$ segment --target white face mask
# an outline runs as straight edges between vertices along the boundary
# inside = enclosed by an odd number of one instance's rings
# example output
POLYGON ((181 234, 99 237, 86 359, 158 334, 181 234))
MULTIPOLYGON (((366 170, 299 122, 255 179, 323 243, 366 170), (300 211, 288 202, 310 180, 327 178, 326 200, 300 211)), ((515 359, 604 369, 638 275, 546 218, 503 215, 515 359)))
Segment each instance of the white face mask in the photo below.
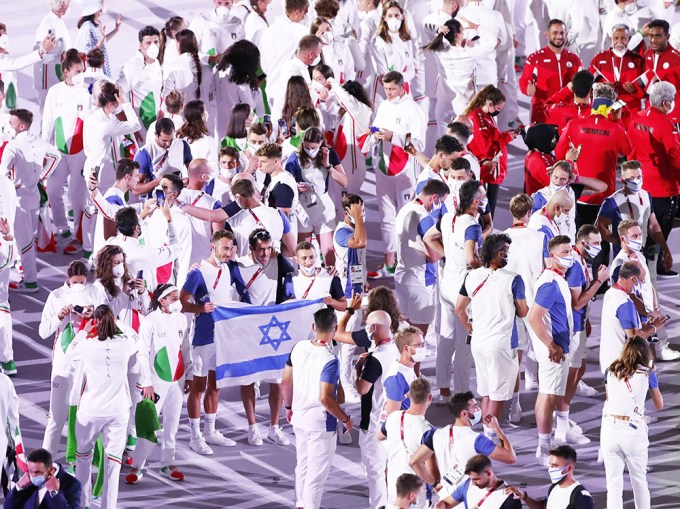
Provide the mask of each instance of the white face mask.
POLYGON ((117 279, 119 279, 123 277, 124 273, 124 266, 122 263, 117 265, 113 266, 112 271, 113 276, 117 279))
POLYGON ((178 313, 182 311, 182 304, 180 300, 179 300, 172 302, 168 307, 169 311, 172 313, 178 313))
POLYGON ((316 57, 311 64, 312 68, 313 67, 317 65, 321 62, 321 55, 320 55, 316 57))
POLYGON ((226 6, 220 6, 215 9, 215 13, 217 18, 222 21, 226 20, 229 15, 230 11, 226 6))
POLYGON ((635 252, 640 252, 642 248, 642 242, 643 241, 634 239, 628 238, 626 236, 626 240, 630 249, 635 252))
POLYGON ((316 268, 313 264, 312 266, 308 268, 302 265, 299 266, 301 272, 305 274, 307 276, 312 276, 316 272, 316 268))
POLYGON ((70 291, 75 294, 80 294, 84 293, 86 288, 85 284, 79 283, 73 283, 71 284, 70 285, 70 291))
POLYGON ((263 143, 248 143, 248 147, 250 148, 253 153, 253 154, 263 146, 263 143))
POLYGON ((322 34, 320 38, 323 44, 325 45, 329 45, 333 43, 333 35, 332 31, 330 31, 322 34))
POLYGON ((457 196, 458 196, 461 186, 466 182, 463 180, 448 180, 448 185, 451 192, 457 196))
POLYGON ((642 188, 642 184, 643 182, 642 178, 638 178, 640 179, 629 179, 624 181, 624 183, 626 187, 630 192, 638 194, 642 188))
POLYGON ((389 31, 393 33, 399 32, 400 29, 403 21, 400 19, 395 18, 391 18, 385 21, 389 31))
POLYGON ((0 48, 4 49, 9 52, 10 42, 9 37, 7 34, 3 34, 0 38, 0 48))
POLYGON ((155 61, 158 57, 160 52, 159 46, 157 44, 153 43, 147 49, 147 56, 155 61))
POLYGON ((614 48, 612 48, 612 51, 615 55, 619 57, 623 57, 627 51, 627 48, 623 48, 622 50, 618 50, 614 48))
POLYGON ((230 181, 237 172, 238 168, 237 167, 235 168, 220 168, 220 175, 224 178, 230 181))
POLYGON ((9 125, 6 125, 6 126, 2 128, 2 130, 6 135, 12 139, 14 139, 15 138, 17 134, 15 129, 9 125))
POLYGON ((594 258, 601 252, 602 248, 601 246, 593 246, 587 243, 585 243, 584 248, 585 250, 591 258, 594 258))
POLYGON ((304 151, 310 156, 308 157, 314 158, 316 157, 320 150, 320 147, 315 149, 309 149, 305 147, 304 146, 304 151))
POLYGON ((637 3, 633 1, 633 3, 625 5, 624 10, 627 14, 631 15, 636 13, 638 9, 637 3))
POLYGON ((76 75, 72 77, 71 76, 71 81, 74 86, 81 86, 85 83, 85 79, 84 74, 80 73, 76 75))
POLYGON ((556 185, 551 182, 549 187, 555 191, 559 191, 564 189, 567 188, 567 185, 560 186, 556 185))
POLYGON ((548 473, 552 483, 554 484, 560 482, 567 474, 566 472, 562 473, 565 468, 567 467, 559 467, 555 468, 550 468, 548 469, 548 473))
POLYGON ((562 257, 555 255, 556 260, 558 264, 566 269, 570 268, 573 266, 574 260, 573 256, 570 254, 570 255, 566 257, 562 257))
POLYGON ((416 352, 411 356, 414 362, 422 362, 427 356, 427 351, 425 346, 417 348, 416 347, 416 352))

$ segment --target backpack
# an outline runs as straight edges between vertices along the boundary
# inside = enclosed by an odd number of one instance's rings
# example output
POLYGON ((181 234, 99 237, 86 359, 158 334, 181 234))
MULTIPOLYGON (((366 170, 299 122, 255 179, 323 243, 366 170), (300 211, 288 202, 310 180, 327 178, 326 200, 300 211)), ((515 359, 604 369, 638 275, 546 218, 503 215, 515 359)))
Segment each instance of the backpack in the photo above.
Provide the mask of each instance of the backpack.
MULTIPOLYGON (((583 485, 579 484, 572 492, 570 496, 569 504, 566 509, 577 509, 577 500, 578 496, 582 493, 586 496, 592 498, 590 494, 583 485)), ((557 486, 557 483, 551 485, 548 492, 548 497, 551 491, 557 486)))

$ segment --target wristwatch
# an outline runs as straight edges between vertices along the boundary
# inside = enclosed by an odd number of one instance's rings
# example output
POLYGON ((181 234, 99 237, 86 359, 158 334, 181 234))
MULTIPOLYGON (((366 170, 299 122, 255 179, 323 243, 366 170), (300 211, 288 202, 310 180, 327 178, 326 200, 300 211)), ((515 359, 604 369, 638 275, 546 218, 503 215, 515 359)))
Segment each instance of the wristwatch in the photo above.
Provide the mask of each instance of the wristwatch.
POLYGON ((52 497, 56 497, 59 493, 59 491, 57 490, 52 490, 49 492, 52 497))
POLYGON ((343 424, 347 423, 350 419, 350 416, 351 415, 347 414, 347 418, 343 421, 342 422, 343 424))
POLYGON ((354 314, 355 312, 354 308, 348 306, 345 311, 350 314, 350 316, 354 314))

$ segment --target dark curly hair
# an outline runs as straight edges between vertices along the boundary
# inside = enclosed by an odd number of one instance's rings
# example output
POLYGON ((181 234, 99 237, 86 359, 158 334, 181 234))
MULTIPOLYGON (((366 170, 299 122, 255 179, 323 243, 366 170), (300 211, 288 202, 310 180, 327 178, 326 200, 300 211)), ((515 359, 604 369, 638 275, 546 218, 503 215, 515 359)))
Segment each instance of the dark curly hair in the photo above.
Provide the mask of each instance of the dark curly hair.
POLYGON ((260 52, 256 45, 247 40, 239 40, 227 49, 221 56, 217 65, 218 71, 225 71, 230 67, 231 71, 230 82, 237 84, 248 84, 252 90, 257 90, 259 85, 258 77, 260 66, 260 52))
POLYGON ((390 329, 393 334, 399 330, 400 319, 401 315, 396 297, 393 291, 387 287, 383 286, 379 286, 370 290, 367 296, 368 303, 366 313, 367 317, 371 312, 378 310, 386 311, 391 316, 391 322, 390 329))
POLYGON ((489 267, 493 259, 503 248, 507 244, 511 244, 512 240, 509 235, 502 233, 498 234, 493 234, 488 236, 485 240, 480 249, 479 256, 484 267, 489 267))
POLYGON ((461 215, 465 213, 470 207, 481 185, 479 181, 475 180, 471 180, 464 183, 461 187, 459 191, 459 205, 456 211, 456 215, 461 215))

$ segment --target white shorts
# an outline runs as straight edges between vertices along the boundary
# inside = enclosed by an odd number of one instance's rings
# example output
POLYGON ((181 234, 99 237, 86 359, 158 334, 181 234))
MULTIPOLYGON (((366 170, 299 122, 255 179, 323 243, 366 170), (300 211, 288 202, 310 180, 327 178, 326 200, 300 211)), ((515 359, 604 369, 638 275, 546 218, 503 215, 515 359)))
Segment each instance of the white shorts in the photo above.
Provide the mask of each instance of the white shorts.
POLYGON ((493 401, 506 401, 512 399, 519 369, 517 349, 492 349, 483 342, 475 342, 474 337, 471 344, 472 355, 474 359, 477 378, 477 392, 481 397, 486 396, 493 401), (474 345, 481 343, 478 347, 474 345))
POLYGON ((431 324, 434 318, 435 306, 435 286, 410 286, 395 283, 395 291, 401 313, 405 317, 408 322, 418 324, 431 324))
POLYGON ((538 371, 539 393, 551 395, 564 396, 566 389, 568 375, 570 363, 570 354, 565 354, 566 359, 558 364, 551 361, 542 359, 538 361, 538 371))
POLYGON ((525 318, 515 317, 515 326, 517 331, 518 341, 518 350, 525 352, 529 350, 530 346, 530 339, 528 329, 528 325, 525 318))
POLYGON ((587 339, 585 330, 573 333, 569 346, 570 354, 569 368, 580 368, 584 358, 586 350, 586 345, 587 339))
POLYGON ((214 342, 206 345, 194 346, 192 348, 192 372, 194 377, 207 377, 209 371, 216 371, 216 346, 214 342))
POLYGON ((329 198, 317 200, 316 204, 312 206, 305 206, 306 217, 302 219, 298 215, 298 233, 307 233, 318 232, 319 234, 332 233, 335 228, 335 209, 332 202, 329 198))

